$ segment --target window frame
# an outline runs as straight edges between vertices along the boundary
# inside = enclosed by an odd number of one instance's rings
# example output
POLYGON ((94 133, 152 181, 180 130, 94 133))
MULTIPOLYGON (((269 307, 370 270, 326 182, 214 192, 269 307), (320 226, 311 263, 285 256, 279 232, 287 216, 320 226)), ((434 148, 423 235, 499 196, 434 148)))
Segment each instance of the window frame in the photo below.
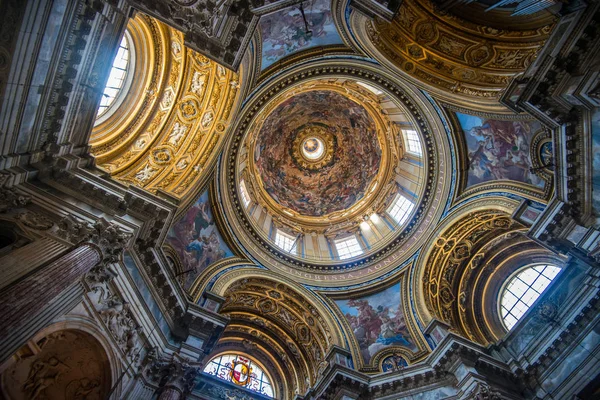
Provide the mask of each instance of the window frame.
POLYGON ((274 241, 276 246, 282 250, 288 253, 293 254, 298 252, 298 237, 295 237, 285 232, 280 229, 276 228, 275 233, 274 241), (283 242, 281 245, 278 240, 279 237, 283 238, 283 242), (287 248, 287 242, 291 242, 290 248, 287 248))
POLYGON ((420 137, 418 133, 415 129, 402 129, 402 132, 407 152, 417 157, 423 157, 423 151, 422 142, 420 137))
POLYGON ((135 45, 132 36, 128 30, 125 31, 119 43, 119 49, 113 59, 107 80, 102 90, 102 95, 96 115, 95 125, 99 125, 107 120, 113 115, 123 102, 130 90, 135 74, 136 61, 135 52, 135 45), (105 106, 104 110, 100 111, 103 106, 101 105, 113 70, 116 59, 122 46, 124 40, 126 44, 128 57, 124 75, 116 95, 109 104, 105 106))
POLYGON ((394 221, 396 222, 396 227, 405 224, 409 219, 416 206, 416 205, 413 201, 403 194, 399 192, 396 196, 393 201, 390 205, 386 210, 387 215, 394 221), (404 211, 401 218, 397 220, 396 216, 398 216, 400 211, 404 211), (406 210, 403 210, 403 206, 408 203, 409 205, 406 210), (398 212, 392 214, 392 211, 398 207, 398 212), (403 203, 400 206, 400 201, 403 203))
POLYGON ((277 398, 277 395, 273 379, 264 366, 254 358, 240 352, 225 352, 211 357, 202 370, 202 372, 232 384, 274 399, 277 398), (219 376, 220 369, 225 368, 231 372, 231 367, 221 362, 224 358, 222 357, 233 356, 236 362, 240 356, 248 360, 250 368, 257 367, 262 374, 257 380, 259 383, 259 390, 252 389, 246 385, 240 385, 231 381, 231 378, 227 379, 219 376), (270 387, 272 394, 271 396, 262 392, 263 386, 264 382, 270 387), (217 364, 216 374, 212 374, 206 370, 213 364, 217 364), (218 362, 214 361, 218 359, 218 362))
POLYGON ((248 208, 252 201, 250 197, 247 189, 245 183, 246 182, 242 179, 240 182, 240 196, 245 207, 246 208, 248 208))
POLYGON ((563 269, 559 266, 554 264, 542 262, 542 263, 529 264, 519 268, 506 278, 501 287, 497 299, 497 306, 498 318, 506 331, 509 332, 526 316, 530 309, 534 307, 540 298, 558 277, 563 269), (519 296, 509 288, 512 282, 518 279, 527 287, 519 296), (539 275, 529 284, 519 277, 521 275, 530 269, 535 271, 539 275), (541 275, 550 281, 539 291, 532 287, 538 280, 541 275), (509 309, 503 305, 503 301, 507 292, 517 299, 509 309), (538 294, 529 306, 523 299, 526 296, 530 289, 538 294), (512 312, 519 302, 528 307, 518 316, 512 312), (549 278, 545 273, 548 266, 557 270, 553 277, 549 278), (506 320, 509 315, 515 320, 510 327, 506 320), (536 267, 544 267, 541 273, 535 269, 536 267), (503 314, 503 308, 507 309, 506 317, 503 314))
POLYGON ((348 259, 364 254, 364 250, 359 241, 356 235, 349 235, 351 236, 346 236, 342 238, 334 239, 333 243, 336 250, 337 256, 339 260, 344 260, 348 259), (340 252, 340 244, 344 244, 344 250, 349 250, 342 255, 340 252), (359 252, 352 251, 352 248, 356 247, 358 245, 359 252), (356 242, 351 245, 346 244, 349 242, 356 242))

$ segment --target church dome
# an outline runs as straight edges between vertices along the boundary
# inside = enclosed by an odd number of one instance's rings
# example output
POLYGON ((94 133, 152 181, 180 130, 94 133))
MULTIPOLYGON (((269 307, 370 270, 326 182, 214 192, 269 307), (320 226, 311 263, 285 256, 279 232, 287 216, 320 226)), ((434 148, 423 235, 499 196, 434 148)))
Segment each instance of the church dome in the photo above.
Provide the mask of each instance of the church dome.
POLYGON ((358 103, 337 92, 329 90, 311 90, 285 99, 268 115, 258 133, 255 146, 249 150, 252 154, 251 161, 255 164, 261 186, 278 205, 306 217, 322 217, 334 212, 347 210, 364 197, 368 189, 374 186, 381 162, 381 147, 378 140, 376 123, 367 110, 358 103))
POLYGON ((428 107, 421 97, 416 103, 406 90, 387 79, 371 74, 365 65, 365 70, 357 68, 355 73, 345 72, 324 76, 290 72, 285 76, 265 83, 244 106, 243 115, 224 155, 220 182, 223 213, 230 222, 231 234, 262 264, 321 274, 363 269, 380 261, 392 266, 385 258, 394 257, 394 265, 401 261, 396 254, 407 254, 426 231, 417 229, 424 221, 425 212, 431 207, 439 151, 435 148, 431 126, 421 107, 428 107))

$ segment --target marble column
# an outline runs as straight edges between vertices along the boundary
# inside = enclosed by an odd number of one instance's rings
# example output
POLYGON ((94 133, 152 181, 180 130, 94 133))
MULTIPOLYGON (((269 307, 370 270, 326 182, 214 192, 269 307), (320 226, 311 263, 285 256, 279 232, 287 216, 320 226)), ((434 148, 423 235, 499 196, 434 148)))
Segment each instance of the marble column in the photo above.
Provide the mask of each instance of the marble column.
POLYGON ((62 220, 56 235, 73 244, 73 249, 59 258, 39 268, 15 283, 4 288, 0 293, 0 363, 7 358, 40 329, 57 317, 69 311, 83 296, 82 286, 77 283, 96 266, 107 265, 118 261, 118 256, 128 244, 130 234, 123 232, 120 227, 101 218, 92 223, 78 220, 70 216, 62 220))
POLYGON ((163 390, 160 395, 158 400, 179 400, 184 398, 182 393, 179 389, 172 386, 168 386, 163 389, 163 390))
POLYGON ((33 319, 40 313, 44 311, 45 307, 64 291, 80 280, 82 276, 99 263, 102 259, 102 253, 98 247, 88 243, 83 243, 71 251, 3 291, 0 295, 0 338, 5 338, 14 331, 18 331, 20 326, 33 319))

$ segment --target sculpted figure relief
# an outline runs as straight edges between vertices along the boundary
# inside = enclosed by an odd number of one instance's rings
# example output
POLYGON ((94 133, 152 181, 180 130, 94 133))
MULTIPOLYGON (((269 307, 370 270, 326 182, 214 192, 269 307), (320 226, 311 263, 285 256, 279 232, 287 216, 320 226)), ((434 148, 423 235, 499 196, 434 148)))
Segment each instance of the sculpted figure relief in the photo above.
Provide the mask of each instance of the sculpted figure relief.
POLYGON ((53 333, 35 342, 29 342, 18 351, 19 356, 12 359, 1 376, 2 398, 38 400, 49 399, 82 400, 105 400, 110 389, 110 367, 106 353, 98 341, 87 333, 75 330, 65 330, 53 333))

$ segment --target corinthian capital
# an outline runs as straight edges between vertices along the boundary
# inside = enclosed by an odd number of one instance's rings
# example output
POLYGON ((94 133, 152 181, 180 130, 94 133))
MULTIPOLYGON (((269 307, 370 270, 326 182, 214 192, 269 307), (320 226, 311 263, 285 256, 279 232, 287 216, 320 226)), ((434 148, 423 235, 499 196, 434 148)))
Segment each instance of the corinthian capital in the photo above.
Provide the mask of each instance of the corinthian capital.
POLYGON ((59 224, 59 235, 74 244, 78 244, 86 242, 94 244, 101 250, 104 262, 109 263, 116 262, 120 253, 127 247, 131 234, 122 230, 118 225, 108 222, 103 217, 92 223, 79 220, 69 215, 61 220, 59 224))
POLYGON ((194 385, 194 381, 200 372, 200 365, 196 363, 191 364, 176 355, 161 359, 154 354, 151 360, 147 364, 144 374, 150 381, 160 386, 175 388, 184 395, 190 392, 194 385))

